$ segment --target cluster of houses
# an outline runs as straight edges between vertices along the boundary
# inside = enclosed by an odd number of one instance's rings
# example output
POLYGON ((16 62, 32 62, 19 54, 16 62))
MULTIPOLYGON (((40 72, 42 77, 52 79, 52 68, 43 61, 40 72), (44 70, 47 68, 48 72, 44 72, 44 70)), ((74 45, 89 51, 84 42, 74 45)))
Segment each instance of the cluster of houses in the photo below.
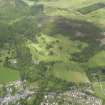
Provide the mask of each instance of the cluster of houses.
POLYGON ((63 93, 58 94, 54 95, 56 94, 51 94, 45 95, 43 102, 42 101, 41 105, 102 105, 103 103, 103 101, 101 99, 94 96, 90 94, 88 94, 79 90, 69 90, 71 91, 67 91, 63 93))
MULTIPOLYGON (((69 90, 60 92, 45 92, 44 95, 43 100, 40 105, 103 105, 103 101, 99 98, 92 95, 92 91, 90 87, 87 87, 87 91, 85 88, 81 88, 81 89, 75 87, 71 87, 69 90)), ((17 82, 9 83, 10 84, 6 85, 7 93, 4 97, 0 97, 0 105, 10 105, 11 103, 14 104, 20 105, 19 102, 19 100, 24 99, 29 99, 30 97, 30 100, 34 93, 35 94, 39 92, 35 91, 37 92, 33 91, 29 91, 31 90, 27 88, 23 89, 23 82, 21 81, 15 81, 17 82), (15 86, 13 87, 20 89, 18 93, 17 91, 14 95, 11 95, 12 90, 11 86, 15 86)), ((25 84, 25 81, 24 82, 25 84)))
POLYGON ((31 91, 27 88, 25 90, 23 87, 23 82, 18 80, 19 81, 15 81, 6 85, 5 87, 6 89, 5 88, 6 94, 6 95, 2 97, 0 97, 0 105, 7 105, 14 104, 19 105, 19 100, 29 98, 35 93, 31 91), (12 86, 13 87, 17 89, 18 89, 18 93, 17 90, 14 95, 11 94, 13 90, 12 86))

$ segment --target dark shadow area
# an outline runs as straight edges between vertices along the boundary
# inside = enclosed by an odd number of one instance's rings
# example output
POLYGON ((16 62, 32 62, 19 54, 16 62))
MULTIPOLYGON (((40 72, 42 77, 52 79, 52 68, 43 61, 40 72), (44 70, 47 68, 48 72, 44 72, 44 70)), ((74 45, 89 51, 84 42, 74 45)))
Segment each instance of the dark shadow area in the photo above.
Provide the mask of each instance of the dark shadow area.
POLYGON ((83 14, 85 15, 89 13, 100 9, 105 8, 105 3, 97 3, 90 5, 86 7, 81 8, 76 11, 78 11, 83 14))
POLYGON ((71 39, 72 40, 78 40, 82 42, 84 42, 88 44, 88 47, 87 47, 81 51, 83 52, 73 54, 72 56, 72 60, 80 62, 87 62, 89 59, 90 58, 99 51, 104 49, 105 48, 104 46, 100 46, 101 42, 101 41, 104 37, 104 35, 102 35, 103 30, 95 25, 89 22, 78 20, 69 19, 60 17, 50 17, 44 16, 37 19, 37 18, 28 17, 24 19, 23 19, 17 23, 16 23, 11 26, 10 26, 3 24, 0 25, 1 28, 0 29, 1 30, 0 35, 0 43, 2 44, 7 42, 8 43, 15 43, 16 41, 20 43, 21 39, 23 43, 23 38, 33 40, 35 41, 35 35, 37 35, 41 33, 39 32, 44 32, 44 33, 52 36, 56 36, 56 35, 60 34, 71 39), (38 27, 38 24, 42 26, 40 27, 38 27))
MULTIPOLYGON (((104 49, 104 46, 99 46, 101 45, 101 41, 104 37, 104 35, 102 35, 103 30, 97 26, 89 22, 78 20, 72 20, 64 18, 59 17, 55 19, 54 23, 50 23, 54 25, 53 26, 47 34, 50 35, 54 35, 52 36, 56 35, 55 36, 59 34, 64 35, 66 37, 70 38, 72 40, 78 40, 82 42, 84 42, 88 44, 88 48, 87 46, 81 53, 77 53, 73 54, 72 59, 73 60, 81 62, 85 62, 96 53, 99 51, 104 49)), ((48 27, 46 26, 46 28, 50 28, 48 27)))
POLYGON ((94 82, 98 82, 96 81, 100 82, 104 82, 105 80, 105 68, 94 68, 96 69, 91 69, 87 71, 87 74, 90 80, 90 81, 94 82))
POLYGON ((97 41, 97 42, 101 40, 103 37, 102 33, 102 29, 95 25, 89 22, 78 20, 73 20, 59 17, 55 19, 53 23, 47 23, 49 24, 47 25, 52 24, 52 27, 51 28, 46 26, 43 27, 48 28, 50 28, 50 30, 48 34, 50 35, 54 35, 61 34, 65 36, 69 36, 72 40, 79 40, 84 41, 90 43, 92 39, 92 43, 93 41, 97 41))
POLYGON ((100 51, 105 49, 105 46, 100 46, 100 43, 96 43, 98 42, 95 43, 91 44, 93 43, 88 44, 90 45, 81 51, 83 52, 77 53, 72 54, 72 60, 77 61, 83 63, 84 62, 88 62, 89 59, 97 53, 100 52, 100 51))

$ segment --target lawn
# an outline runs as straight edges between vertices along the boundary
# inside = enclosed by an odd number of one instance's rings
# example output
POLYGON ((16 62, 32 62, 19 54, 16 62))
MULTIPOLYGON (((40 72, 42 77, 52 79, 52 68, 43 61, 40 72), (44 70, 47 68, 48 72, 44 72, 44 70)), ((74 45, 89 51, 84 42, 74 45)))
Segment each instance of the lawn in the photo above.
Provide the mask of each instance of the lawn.
POLYGON ((0 83, 4 83, 11 82, 17 80, 19 80, 20 79, 19 72, 13 69, 11 69, 4 67, 0 67, 0 83))
POLYGON ((83 71, 85 70, 81 70, 83 69, 78 67, 80 66, 74 65, 74 68, 72 63, 72 65, 59 64, 55 64, 53 68, 53 75, 61 79, 65 80, 69 82, 80 82, 84 83, 89 82, 88 78, 85 72, 83 71), (76 70, 73 70, 74 69, 76 70))
POLYGON ((104 51, 100 51, 100 52, 95 54, 89 61, 89 68, 98 68, 96 67, 100 68, 98 67, 102 68, 100 67, 105 67, 105 51, 103 50, 104 51))
POLYGON ((105 82, 102 82, 98 83, 100 82, 95 82, 94 84, 93 82, 93 86, 95 93, 95 95, 103 99, 105 99, 105 82))

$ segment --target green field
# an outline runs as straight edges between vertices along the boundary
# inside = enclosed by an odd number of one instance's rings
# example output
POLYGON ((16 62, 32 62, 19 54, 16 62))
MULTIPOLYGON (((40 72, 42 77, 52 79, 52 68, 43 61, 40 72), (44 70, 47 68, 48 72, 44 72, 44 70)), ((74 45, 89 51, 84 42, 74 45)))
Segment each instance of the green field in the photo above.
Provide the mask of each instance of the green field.
POLYGON ((53 75, 63 80, 65 80, 69 82, 78 82, 85 83, 89 82, 89 80, 84 70, 81 70, 83 69, 79 67, 77 63, 77 65, 74 64, 71 64, 67 65, 60 63, 62 64, 55 64, 53 68, 53 75), (72 66, 74 65, 74 67, 72 66))
POLYGON ((79 52, 83 51, 81 50, 88 46, 87 44, 79 41, 73 41, 68 38, 70 37, 65 37, 62 35, 57 35, 56 37, 52 37, 47 35, 42 34, 41 36, 37 38, 38 43, 34 43, 30 41, 29 40, 26 44, 29 48, 32 55, 32 59, 35 60, 43 61, 45 62, 60 61, 67 63, 69 63, 71 56, 71 54, 79 52))
POLYGON ((5 83, 15 81, 20 79, 19 72, 13 69, 11 69, 4 67, 0 67, 0 83, 5 83))
POLYGON ((95 95, 103 99, 105 99, 105 82, 99 82, 101 83, 96 82, 92 84, 94 85, 93 86, 95 93, 95 95))
POLYGON ((27 44, 30 49, 32 56, 33 61, 37 61, 52 62, 63 62, 61 63, 55 63, 54 67, 52 68, 51 73, 53 70, 53 75, 56 77, 61 78, 59 79, 65 80, 69 82, 80 82, 85 83, 89 82, 89 80, 85 72, 85 68, 80 64, 75 62, 72 62, 71 58, 73 57, 71 55, 74 53, 81 52, 86 46, 87 48, 87 44, 85 43, 83 43, 79 41, 73 41, 69 39, 67 38, 69 37, 65 37, 61 35, 55 36, 57 37, 53 37, 46 35, 41 35, 41 36, 37 38, 38 42, 37 44, 36 42, 36 44, 29 41, 28 40, 27 44))
POLYGON ((101 51, 93 56, 89 61, 89 68, 96 68, 99 67, 97 68, 101 67, 99 68, 104 67, 105 67, 105 51, 103 51, 105 50, 101 51))

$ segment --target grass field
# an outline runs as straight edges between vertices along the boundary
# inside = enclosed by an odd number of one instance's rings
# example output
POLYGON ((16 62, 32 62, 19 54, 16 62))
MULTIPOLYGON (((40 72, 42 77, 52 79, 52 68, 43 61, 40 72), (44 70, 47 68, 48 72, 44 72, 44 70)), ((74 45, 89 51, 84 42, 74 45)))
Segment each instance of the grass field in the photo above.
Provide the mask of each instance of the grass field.
POLYGON ((77 65, 77 68, 75 64, 73 68, 73 63, 71 67, 71 65, 66 66, 68 65, 62 64, 55 64, 53 68, 53 75, 61 79, 65 80, 69 82, 79 82, 84 83, 89 82, 88 78, 85 72, 83 71, 85 70, 81 70, 83 69, 78 66, 77 65), (73 70, 74 69, 76 70, 73 70))
POLYGON ((51 62, 63 62, 60 64, 61 63, 56 63, 52 69, 53 73, 54 76, 59 78, 63 80, 65 80, 69 82, 89 82, 87 75, 86 75, 84 67, 82 67, 82 65, 78 63, 74 62, 72 62, 71 57, 72 54, 77 52, 81 52, 81 50, 85 48, 86 46, 87 48, 87 44, 83 43, 79 41, 73 41, 68 38, 69 37, 65 37, 61 35, 59 35, 55 37, 47 36, 48 35, 43 35, 37 38, 38 43, 34 44, 36 43, 28 42, 28 44, 27 44, 30 49, 32 55, 33 61, 38 60, 38 61, 51 62))
POLYGON ((105 67, 105 51, 103 51, 105 50, 101 51, 93 56, 89 61, 89 68, 96 68, 99 67, 97 68, 101 67, 105 67))
POLYGON ((69 60, 70 62, 71 54, 78 52, 81 52, 81 50, 88 46, 86 43, 83 43, 79 41, 73 41, 71 40, 67 37, 65 37, 61 35, 57 35, 56 37, 52 37, 47 35, 43 35, 39 37, 38 36, 37 42, 38 40, 38 43, 28 42, 27 44, 30 49, 32 56, 33 60, 39 59, 37 60, 47 62, 51 61, 49 62, 54 61, 62 61, 67 63, 69 60))
POLYGON ((105 99, 105 82, 99 82, 101 83, 97 82, 95 83, 93 83, 93 87, 95 92, 95 95, 103 99, 105 99))
POLYGON ((13 69, 11 69, 4 67, 0 67, 0 83, 4 83, 11 82, 17 80, 19 80, 20 79, 19 72, 13 69))

